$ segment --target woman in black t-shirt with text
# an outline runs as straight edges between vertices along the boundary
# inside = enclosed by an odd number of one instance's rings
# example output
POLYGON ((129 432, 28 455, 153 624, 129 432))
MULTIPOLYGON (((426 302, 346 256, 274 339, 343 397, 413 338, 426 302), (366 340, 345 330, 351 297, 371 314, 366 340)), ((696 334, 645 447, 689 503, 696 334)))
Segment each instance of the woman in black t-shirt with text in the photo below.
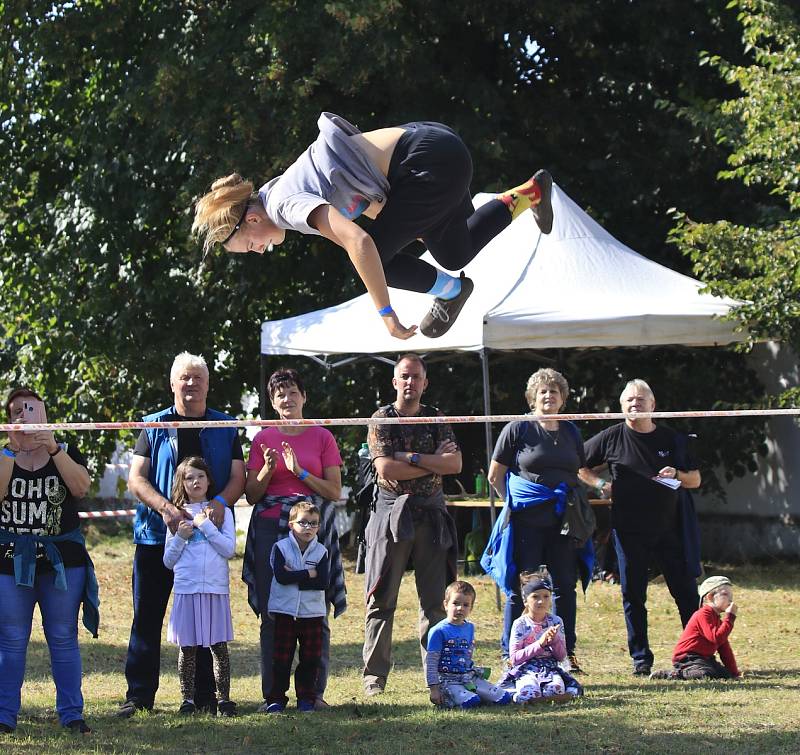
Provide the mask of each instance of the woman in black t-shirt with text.
MULTIPOLYGON (((34 605, 39 605, 57 693, 56 706, 61 725, 82 735, 91 731, 83 719, 83 698, 81 692, 81 660, 77 634, 78 608, 86 593, 89 559, 79 528, 78 501, 88 493, 91 481, 84 459, 77 449, 58 443, 51 431, 9 432, 9 443, 0 452, 0 633, 0 734, 12 732, 16 728, 25 668, 25 658, 31 630, 34 605)), ((17 388, 6 400, 6 410, 9 422, 46 422, 43 402, 34 391, 17 388)))

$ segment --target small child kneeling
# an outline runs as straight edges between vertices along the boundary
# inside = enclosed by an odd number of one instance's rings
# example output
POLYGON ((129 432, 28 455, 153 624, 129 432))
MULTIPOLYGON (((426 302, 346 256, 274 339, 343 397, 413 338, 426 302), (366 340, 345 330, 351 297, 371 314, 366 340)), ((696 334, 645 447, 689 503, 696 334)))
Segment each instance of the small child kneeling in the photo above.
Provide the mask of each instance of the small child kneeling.
POLYGON ((562 620, 551 613, 552 594, 553 588, 548 578, 539 573, 532 573, 523 585, 521 592, 525 608, 522 615, 512 624, 509 647, 509 667, 499 682, 504 688, 513 690, 513 702, 523 704, 540 698, 569 699, 583 695, 583 688, 574 677, 559 666, 567 658, 566 645, 562 620))
POLYGON ((738 608, 733 601, 732 584, 728 578, 723 576, 708 577, 699 587, 700 607, 688 622, 673 652, 673 669, 653 672, 650 679, 676 679, 685 680, 708 679, 729 679, 739 677, 740 673, 728 637, 732 631, 738 608), (715 659, 716 652, 721 657, 722 665, 715 659))
POLYGON ((498 705, 509 704, 512 695, 501 688, 486 681, 480 668, 474 666, 472 658, 474 647, 474 625, 466 620, 472 610, 477 593, 470 583, 458 580, 452 583, 445 589, 444 606, 447 617, 429 630, 427 645, 426 676, 431 702, 440 707, 465 709, 478 706, 483 702, 498 705))

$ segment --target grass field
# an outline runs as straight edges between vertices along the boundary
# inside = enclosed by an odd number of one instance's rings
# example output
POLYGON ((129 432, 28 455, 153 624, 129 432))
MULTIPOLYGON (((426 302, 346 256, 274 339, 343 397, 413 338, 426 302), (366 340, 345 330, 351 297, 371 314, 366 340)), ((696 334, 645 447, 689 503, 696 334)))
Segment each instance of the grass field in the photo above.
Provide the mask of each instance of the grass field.
MULTIPOLYGON (((113 715, 125 692, 124 663, 131 617, 130 574, 133 548, 126 535, 93 537, 91 548, 101 586, 101 635, 95 641, 81 628, 87 720, 95 732, 80 739, 58 728, 46 647, 40 627, 33 629, 18 730, 0 740, 1 753, 82 752, 124 753, 199 752, 341 752, 388 753, 411 752, 565 752, 800 753, 800 567, 796 564, 714 568, 732 577, 740 610, 732 642, 744 679, 731 682, 652 682, 631 677, 618 587, 595 583, 578 606, 579 657, 587 672, 582 678, 587 695, 574 703, 460 712, 436 712, 428 702, 415 640, 416 607, 412 575, 405 578, 395 624, 395 667, 385 694, 369 701, 361 696, 362 579, 348 570, 349 611, 333 623, 332 670, 326 697, 332 708, 322 713, 268 716, 254 712, 261 701, 258 656, 258 622, 247 605, 239 557, 231 563, 233 619, 237 638, 232 645, 232 696, 240 705, 237 719, 179 718, 176 713, 179 702, 175 648, 163 641, 161 685, 154 714, 141 713, 126 722, 113 715)), ((656 655, 656 668, 666 666, 680 627, 676 610, 663 584, 651 584, 649 595, 651 645, 656 655)), ((501 616, 495 609, 493 585, 484 577, 472 580, 479 594, 474 619, 479 640, 475 660, 498 671, 497 637, 501 616)))

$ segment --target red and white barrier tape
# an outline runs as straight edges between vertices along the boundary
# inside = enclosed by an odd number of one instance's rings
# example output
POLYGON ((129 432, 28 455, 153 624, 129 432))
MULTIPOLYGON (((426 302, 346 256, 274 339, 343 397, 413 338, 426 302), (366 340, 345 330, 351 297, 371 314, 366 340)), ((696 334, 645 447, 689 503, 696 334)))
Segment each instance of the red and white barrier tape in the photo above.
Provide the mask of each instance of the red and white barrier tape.
POLYGON ((78 516, 83 519, 104 518, 110 518, 132 516, 136 514, 136 509, 118 509, 116 510, 92 511, 83 511, 79 512, 78 516))
POLYGON ((24 424, 0 424, 0 432, 29 432, 45 430, 73 431, 96 430, 130 430, 155 428, 180 429, 215 427, 231 427, 334 426, 421 424, 507 423, 513 421, 559 420, 568 421, 596 421, 623 420, 628 418, 645 419, 751 417, 800 416, 800 408, 781 409, 705 410, 676 411, 672 412, 662 411, 629 415, 622 413, 580 413, 549 415, 524 414, 388 417, 377 418, 363 417, 319 419, 263 420, 252 419, 211 421, 200 420, 148 422, 142 421, 120 422, 91 422, 24 424))

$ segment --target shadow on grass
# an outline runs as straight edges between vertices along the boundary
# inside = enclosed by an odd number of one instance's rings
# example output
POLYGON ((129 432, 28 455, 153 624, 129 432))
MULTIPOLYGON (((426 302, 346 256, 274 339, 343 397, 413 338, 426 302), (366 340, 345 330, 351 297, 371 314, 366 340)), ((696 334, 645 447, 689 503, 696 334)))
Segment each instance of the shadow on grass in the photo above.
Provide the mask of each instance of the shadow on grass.
MULTIPOLYGON (((91 716, 94 735, 79 741, 70 738, 70 751, 163 752, 320 752, 379 753, 448 751, 463 752, 467 742, 472 751, 507 752, 574 752, 628 752, 787 753, 796 751, 796 734, 785 731, 756 730, 751 726, 732 733, 700 730, 675 731, 679 726, 639 726, 629 710, 609 708, 599 717, 586 699, 572 704, 497 708, 447 712, 433 710, 430 705, 345 704, 317 714, 244 715, 236 719, 221 720, 203 716, 186 719, 170 713, 139 714, 129 721, 116 720, 110 712, 91 716)), ((18 733, 6 741, 23 740, 35 744, 38 752, 63 748, 66 736, 54 734, 54 723, 41 711, 21 719, 18 733)))
MULTIPOLYGON (((127 645, 107 643, 99 639, 95 640, 82 631, 79 638, 84 674, 123 674, 127 651, 127 645)), ((233 682, 238 677, 249 675, 260 675, 260 646, 257 638, 242 640, 237 639, 230 643, 230 650, 233 682)), ((45 642, 37 638, 29 642, 25 679, 31 681, 39 681, 52 678, 50 667, 49 651, 45 642)), ((352 642, 333 645, 330 670, 332 676, 362 667, 362 642, 352 642)), ((418 667, 422 673, 418 640, 404 640, 393 644, 394 671, 418 667)), ((161 644, 161 675, 175 671, 177 662, 177 646, 165 641, 161 644)))

